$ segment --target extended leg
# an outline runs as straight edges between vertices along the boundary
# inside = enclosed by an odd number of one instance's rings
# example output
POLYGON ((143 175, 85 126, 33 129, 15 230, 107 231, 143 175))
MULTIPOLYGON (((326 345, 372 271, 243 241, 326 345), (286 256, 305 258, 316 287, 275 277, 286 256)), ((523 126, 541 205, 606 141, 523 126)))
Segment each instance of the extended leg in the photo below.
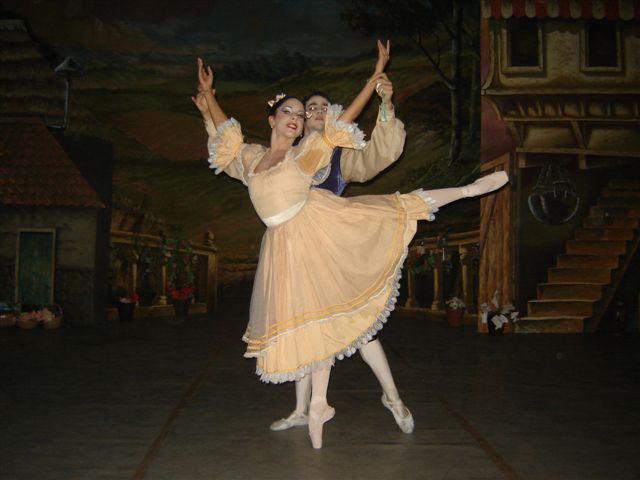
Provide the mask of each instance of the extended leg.
POLYGON ((405 433, 412 433, 414 428, 414 421, 410 412, 400 399, 385 353, 379 340, 375 339, 360 348, 360 352, 363 359, 370 367, 376 376, 381 385, 383 392, 382 401, 383 405, 391 411, 400 429, 405 433))
POLYGON ((425 191, 420 192, 421 195, 430 199, 430 201, 437 209, 447 204, 462 198, 478 196, 496 190, 504 185, 508 182, 508 176, 504 171, 498 171, 480 178, 471 184, 461 187, 456 187, 425 191))
POLYGON ((323 369, 313 371, 311 375, 312 391, 309 413, 309 433, 313 448, 318 449, 322 448, 322 436, 323 424, 333 418, 335 414, 335 410, 328 405, 326 396, 330 377, 331 367, 329 366, 323 369))
POLYGON ((270 425, 270 429, 274 431, 279 431, 286 430, 293 427, 307 425, 308 423, 308 418, 307 414, 309 406, 311 387, 311 375, 307 375, 295 382, 296 402, 295 410, 287 417, 275 421, 270 425))

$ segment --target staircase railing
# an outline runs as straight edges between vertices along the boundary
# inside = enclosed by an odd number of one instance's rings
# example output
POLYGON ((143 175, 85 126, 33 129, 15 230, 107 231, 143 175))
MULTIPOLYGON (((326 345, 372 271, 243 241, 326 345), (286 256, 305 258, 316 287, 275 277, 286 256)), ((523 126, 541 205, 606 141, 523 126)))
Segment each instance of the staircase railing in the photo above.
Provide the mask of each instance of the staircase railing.
MULTIPOLYGON (((140 293, 145 287, 145 281, 153 284, 152 306, 160 306, 167 305, 167 286, 168 280, 167 259, 176 252, 172 248, 167 249, 166 239, 160 236, 115 230, 111 230, 112 254, 112 272, 110 276, 110 290, 114 296, 118 289, 124 289, 130 295, 135 292, 140 293)), ((211 312, 217 310, 217 271, 218 267, 217 248, 213 243, 213 235, 209 232, 205 232, 203 244, 188 242, 189 249, 193 257, 193 273, 195 292, 195 301, 206 305, 206 311, 211 312)))
POLYGON ((465 304, 468 312, 477 312, 477 288, 479 256, 479 230, 472 231, 416 239, 409 245, 409 254, 405 263, 405 268, 408 273, 407 298, 404 307, 409 308, 421 308, 433 311, 444 311, 446 300, 454 296, 461 297, 465 304), (425 257, 428 264, 427 271, 432 275, 432 301, 430 307, 420 307, 416 298, 417 277, 414 272, 415 266, 421 262, 425 263, 425 257), (445 282, 445 276, 456 279, 452 282, 445 282), (450 261, 455 255, 457 262, 450 261))
POLYGON ((596 332, 624 277, 640 245, 640 233, 635 233, 633 241, 629 241, 626 253, 619 266, 612 275, 612 280, 607 286, 601 299, 594 307, 594 312, 592 316, 586 320, 584 328, 585 332, 590 333, 596 332))

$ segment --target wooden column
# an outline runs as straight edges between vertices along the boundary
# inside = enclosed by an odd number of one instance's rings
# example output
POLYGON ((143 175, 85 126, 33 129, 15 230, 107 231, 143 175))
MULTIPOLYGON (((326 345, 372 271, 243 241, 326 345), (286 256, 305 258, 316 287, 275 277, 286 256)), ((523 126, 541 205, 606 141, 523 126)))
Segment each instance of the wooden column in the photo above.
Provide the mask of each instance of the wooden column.
POLYGON ((462 292, 463 300, 468 311, 472 311, 473 305, 473 298, 471 284, 472 281, 470 263, 472 259, 472 247, 468 245, 459 245, 459 253, 461 268, 462 292))
POLYGON ((441 298, 442 292, 443 281, 442 270, 443 265, 441 249, 436 249, 431 251, 435 258, 436 259, 434 265, 432 266, 433 274, 433 299, 431 307, 431 310, 442 310, 443 306, 441 298))
POLYGON ((405 302, 404 306, 408 308, 412 308, 416 307, 415 294, 415 279, 414 277, 415 275, 411 269, 412 268, 408 268, 407 276, 408 284, 408 291, 407 298, 405 302))
MULTIPOLYGON (((496 289, 501 292, 501 304, 512 303, 511 267, 512 269, 511 246, 511 190, 516 181, 511 165, 511 155, 507 153, 497 158, 481 165, 481 170, 484 174, 498 170, 503 170, 509 174, 511 183, 503 188, 499 192, 481 197, 480 238, 480 260, 478 305, 490 302, 496 289)), ((482 324, 480 312, 478 318, 478 331, 487 332, 486 324, 482 324)))
POLYGON ((217 309, 217 285, 218 281, 217 274, 217 257, 216 248, 214 244, 214 234, 210 231, 206 231, 204 234, 203 245, 204 245, 214 250, 207 253, 207 271, 206 286, 207 290, 206 299, 208 312, 215 312, 217 309))
POLYGON ((160 291, 158 297, 158 305, 167 305, 166 287, 167 279, 167 270, 166 261, 167 255, 165 252, 165 260, 162 264, 160 270, 160 291))
POLYGON ((129 253, 129 271, 127 288, 128 290, 127 295, 132 296, 137 292, 138 268, 138 261, 139 257, 135 252, 130 250, 129 253))

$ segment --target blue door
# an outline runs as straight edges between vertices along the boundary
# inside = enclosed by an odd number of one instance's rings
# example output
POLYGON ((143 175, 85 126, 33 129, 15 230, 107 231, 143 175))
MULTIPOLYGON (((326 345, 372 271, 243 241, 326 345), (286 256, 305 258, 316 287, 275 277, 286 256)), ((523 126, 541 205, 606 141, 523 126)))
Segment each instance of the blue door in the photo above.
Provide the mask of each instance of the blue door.
POLYGON ((19 230, 16 282, 16 301, 24 305, 37 306, 53 304, 55 260, 55 230, 19 230))

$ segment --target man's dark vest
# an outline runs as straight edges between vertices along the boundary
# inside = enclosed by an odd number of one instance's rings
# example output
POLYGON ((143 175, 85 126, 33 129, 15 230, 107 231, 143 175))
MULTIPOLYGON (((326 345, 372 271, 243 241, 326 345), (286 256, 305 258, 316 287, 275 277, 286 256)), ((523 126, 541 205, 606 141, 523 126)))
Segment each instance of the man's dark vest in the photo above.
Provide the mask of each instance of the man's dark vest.
POLYGON ((342 148, 338 147, 333 151, 330 165, 329 166, 330 170, 328 176, 321 184, 317 185, 317 188, 327 189, 336 195, 341 196, 348 184, 342 177, 340 163, 342 148))

